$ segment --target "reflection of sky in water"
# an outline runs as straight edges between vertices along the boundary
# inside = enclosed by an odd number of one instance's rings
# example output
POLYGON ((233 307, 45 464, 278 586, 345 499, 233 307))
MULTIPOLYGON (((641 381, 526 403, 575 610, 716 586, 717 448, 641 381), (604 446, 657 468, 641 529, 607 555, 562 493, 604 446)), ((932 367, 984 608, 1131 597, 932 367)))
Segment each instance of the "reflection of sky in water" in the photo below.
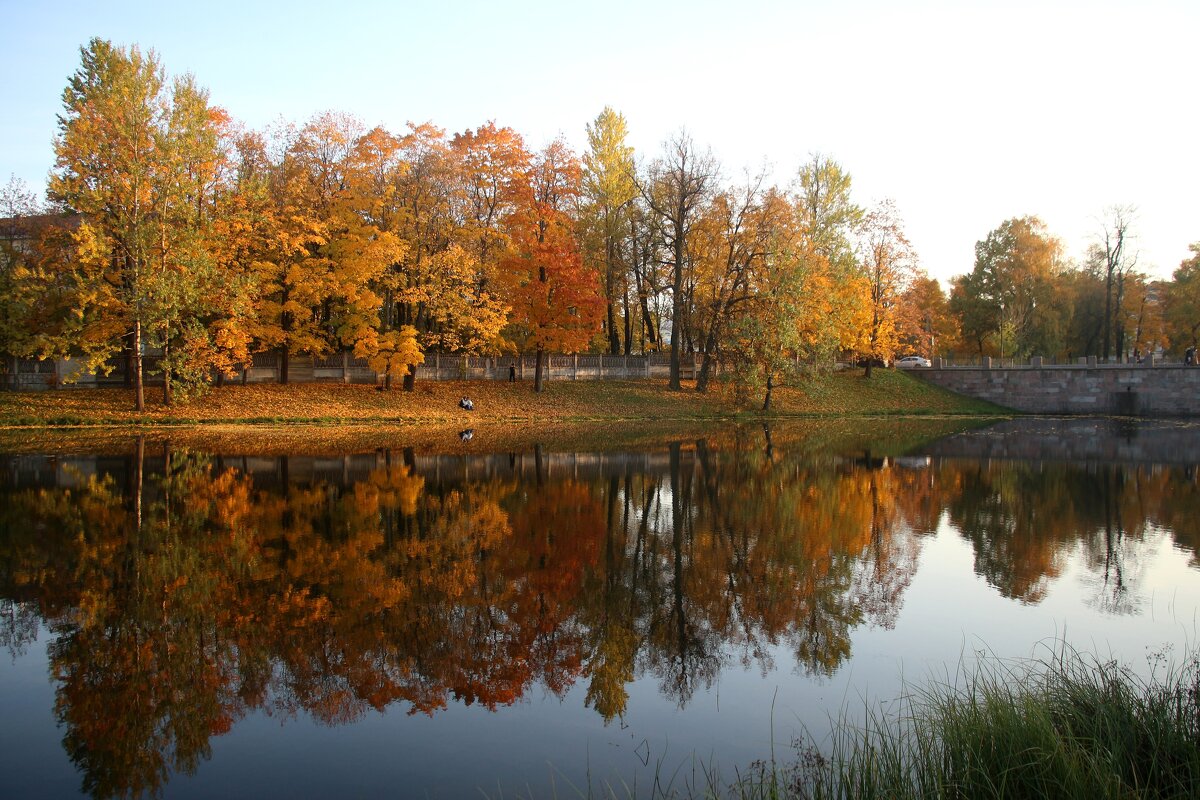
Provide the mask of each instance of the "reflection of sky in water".
MULTIPOLYGON (((894 698, 910 683, 948 677, 984 653, 1001 658, 1051 658, 1063 639, 1078 649, 1120 659, 1144 673, 1165 645, 1178 653, 1197 637, 1200 584, 1192 553, 1174 532, 1154 525, 1106 539, 1085 513, 1082 529, 1054 531, 1049 561, 1035 561, 1030 581, 1016 580, 1016 600, 993 585, 1002 557, 1047 556, 1026 540, 998 541, 1003 525, 967 537, 956 528, 946 504, 977 475, 1026 503, 1039 486, 1059 493, 1094 489, 1096 467, 967 461, 962 454, 905 457, 874 473, 854 463, 884 464, 879 458, 806 461, 745 464, 714 450, 712 467, 722 472, 721 505, 702 498, 701 464, 687 453, 681 463, 691 481, 670 478, 668 458, 645 460, 656 477, 648 483, 616 484, 616 525, 621 525, 627 498, 633 511, 624 522, 628 548, 644 518, 648 534, 659 538, 652 572, 671 587, 673 498, 693 498, 703 522, 689 531, 689 543, 713 534, 780 536, 793 524, 790 508, 763 511, 771 498, 732 485, 733 475, 766 476, 762 488, 799 474, 866 498, 866 485, 853 479, 878 477, 885 492, 932 492, 935 532, 914 532, 915 519, 889 522, 887 540, 901 559, 916 558, 890 607, 848 625, 849 655, 822 677, 796 664, 795 641, 757 631, 749 642, 719 644, 707 652, 713 684, 698 680, 685 704, 663 692, 669 648, 653 664, 645 655, 646 620, 634 625, 642 640, 625 714, 608 724, 585 703, 589 678, 582 674, 558 697, 536 681, 515 703, 494 713, 453 700, 432 716, 406 714, 407 704, 396 702, 381 713, 370 710, 349 725, 318 725, 306 711, 275 716, 254 707, 226 733, 210 736, 211 758, 201 760, 195 776, 174 776, 165 787, 166 797, 371 795, 455 797, 473 795, 477 786, 508 797, 525 788, 566 797, 606 782, 645 789, 656 773, 681 790, 703 786, 704 764, 716 757, 727 774, 771 753, 787 760, 791 738, 804 729, 821 740, 839 710, 894 698), (980 547, 989 552, 991 573, 980 574, 980 547), (654 498, 645 517, 638 507, 649 491, 654 498)), ((79 777, 63 749, 64 728, 54 724, 55 684, 46 655, 53 636, 43 628, 21 655, 0 657, 0 793, 13 796, 68 795, 78 790, 79 777)), ((849 567, 845 591, 871 603, 870 561, 858 559, 849 567)), ((1144 466, 1129 471, 1130 480, 1169 476, 1182 486, 1183 469, 1144 466)), ((513 521, 536 491, 522 484, 505 507, 513 521)), ((1027 446, 994 433, 961 446, 1027 446)), ((729 574, 718 572, 689 589, 720 591, 729 574)), ((756 626, 739 600, 729 631, 756 626)), ((581 478, 595 498, 612 485, 606 478, 581 478)), ((311 480, 317 469, 296 462, 289 480, 311 480)), ((465 462, 443 475, 458 487, 468 470, 465 462)), ((1096 497, 1068 501, 1065 507, 1095 511, 1096 497)), ((84 460, 69 480, 75 485, 96 466, 84 460)), ((829 504, 835 512, 854 501, 849 494, 829 504)), ((273 461, 259 459, 262 475, 274 474, 273 461)), ((432 492, 438 483, 427 475, 423 491, 432 492)), ((796 504, 819 502, 801 491, 796 504)), ((565 479, 551 470, 548 484, 565 479)), ((800 526, 790 535, 811 536, 800 526)), ((958 506, 960 517, 976 506, 958 506)))

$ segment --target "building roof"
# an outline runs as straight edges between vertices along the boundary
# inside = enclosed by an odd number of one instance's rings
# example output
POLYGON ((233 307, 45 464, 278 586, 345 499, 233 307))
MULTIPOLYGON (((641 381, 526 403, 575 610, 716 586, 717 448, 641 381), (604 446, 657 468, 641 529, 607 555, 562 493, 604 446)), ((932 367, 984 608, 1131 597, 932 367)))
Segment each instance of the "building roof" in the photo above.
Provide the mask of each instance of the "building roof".
POLYGON ((0 218, 0 240, 16 241, 32 239, 47 228, 55 225, 71 228, 78 227, 82 219, 82 215, 75 213, 51 213, 45 214, 0 218))

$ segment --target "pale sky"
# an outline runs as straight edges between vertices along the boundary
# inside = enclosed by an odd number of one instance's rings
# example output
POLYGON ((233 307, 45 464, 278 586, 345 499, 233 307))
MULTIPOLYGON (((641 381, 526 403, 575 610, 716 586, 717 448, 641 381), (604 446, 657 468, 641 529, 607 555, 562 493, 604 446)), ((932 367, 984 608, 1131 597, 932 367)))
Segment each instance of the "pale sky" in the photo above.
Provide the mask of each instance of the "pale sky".
POLYGON ((79 65, 79 47, 96 36, 157 51, 169 75, 192 72, 218 105, 252 128, 283 118, 298 123, 323 110, 343 111, 400 133, 408 119, 458 131, 492 120, 515 129, 535 148, 561 133, 581 153, 587 124, 608 104, 625 114, 640 158, 654 158, 665 139, 682 127, 717 156, 729 181, 768 162, 777 181, 787 182, 812 151, 832 156, 852 175, 858 203, 893 198, 927 272, 943 280, 972 268, 974 244, 1010 216, 1038 215, 1075 258, 1081 257, 1108 205, 1135 205, 1141 269, 1166 278, 1200 238, 1200 61, 1196 54, 1200 2, 733 2, 549 2, 205 2, 37 2, 0 0, 0 184, 14 173, 40 192, 53 162, 52 141, 64 83, 79 65))

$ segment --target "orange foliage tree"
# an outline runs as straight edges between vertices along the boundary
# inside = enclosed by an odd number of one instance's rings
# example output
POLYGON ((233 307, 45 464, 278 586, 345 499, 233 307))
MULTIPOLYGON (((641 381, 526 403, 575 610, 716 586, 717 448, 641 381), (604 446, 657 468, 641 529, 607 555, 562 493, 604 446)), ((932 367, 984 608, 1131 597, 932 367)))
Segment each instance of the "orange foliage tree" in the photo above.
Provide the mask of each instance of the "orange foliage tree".
POLYGON ((580 167, 574 156, 561 141, 554 141, 539 154, 531 170, 525 206, 512 215, 509 230, 511 253, 502 263, 514 324, 520 329, 526 344, 531 345, 536 353, 534 391, 540 392, 543 387, 545 353, 549 350, 576 352, 585 348, 601 324, 604 302, 596 273, 585 268, 566 207, 579 193, 580 167))

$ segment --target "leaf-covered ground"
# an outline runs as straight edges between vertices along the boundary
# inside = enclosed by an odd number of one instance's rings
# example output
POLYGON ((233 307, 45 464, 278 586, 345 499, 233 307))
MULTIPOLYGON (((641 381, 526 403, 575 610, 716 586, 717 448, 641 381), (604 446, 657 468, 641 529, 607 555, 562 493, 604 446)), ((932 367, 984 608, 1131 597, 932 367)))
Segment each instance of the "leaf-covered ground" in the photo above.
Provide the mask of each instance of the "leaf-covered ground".
MULTIPOLYGON (((120 389, 70 389, 36 392, 0 392, 0 427, 179 425, 315 423, 326 424, 416 424, 464 428, 488 422, 547 423, 611 420, 675 421, 727 419, 757 416, 757 402, 751 409, 737 402, 728 387, 720 386, 700 395, 685 384, 684 391, 672 392, 661 381, 561 381, 547 384, 543 393, 534 393, 529 382, 420 382, 414 392, 378 391, 372 386, 332 384, 232 385, 214 389, 200 397, 168 407, 161 402, 161 387, 148 387, 146 412, 133 412, 133 391, 120 389), (469 396, 476 405, 472 413, 457 406, 462 396, 469 396)), ((996 414, 999 408, 954 394, 900 372, 877 369, 869 380, 856 371, 818 374, 776 390, 771 417, 865 415, 996 414)))

